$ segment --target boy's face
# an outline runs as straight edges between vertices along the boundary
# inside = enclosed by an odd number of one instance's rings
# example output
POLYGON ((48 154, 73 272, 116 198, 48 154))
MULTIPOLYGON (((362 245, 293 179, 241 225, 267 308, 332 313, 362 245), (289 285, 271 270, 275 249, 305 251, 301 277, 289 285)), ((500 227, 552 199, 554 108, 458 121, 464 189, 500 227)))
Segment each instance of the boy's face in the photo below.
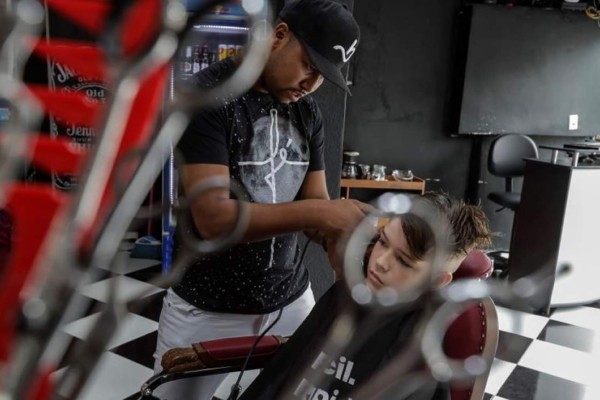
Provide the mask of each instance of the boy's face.
MULTIPOLYGON (((385 287, 389 287, 398 289, 419 283, 426 279, 430 273, 431 259, 421 260, 416 260, 410 251, 400 218, 394 218, 382 229, 379 239, 374 246, 368 264, 366 280, 367 285, 373 292, 385 287)), ((439 289, 452 281, 452 273, 447 271, 455 271, 464 259, 465 255, 454 255, 446 258, 443 271, 438 271, 432 283, 439 289)))
POLYGON ((367 270, 367 284, 371 290, 376 291, 385 286, 397 288, 413 284, 425 278, 429 272, 430 262, 425 260, 415 260, 409 249, 400 219, 395 217, 385 226, 381 232, 379 240, 375 244, 370 257, 367 270))
POLYGON ((296 102, 304 96, 313 92, 320 87, 324 79, 314 67, 302 44, 288 28, 286 24, 282 23, 277 25, 273 33, 273 42, 271 54, 259 82, 259 89, 266 91, 283 103, 296 102))

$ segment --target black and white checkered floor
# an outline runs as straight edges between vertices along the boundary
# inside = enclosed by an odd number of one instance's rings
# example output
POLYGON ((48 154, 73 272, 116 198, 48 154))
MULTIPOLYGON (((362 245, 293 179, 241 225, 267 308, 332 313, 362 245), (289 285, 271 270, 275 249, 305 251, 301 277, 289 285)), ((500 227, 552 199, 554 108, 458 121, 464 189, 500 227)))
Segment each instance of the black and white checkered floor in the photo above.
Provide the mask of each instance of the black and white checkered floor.
MULTIPOLYGON (((600 302, 588 306, 569 309, 554 310, 549 317, 527 314, 498 307, 500 329, 499 348, 486 389, 485 399, 528 400, 600 400, 600 302)), ((126 259, 124 270, 117 274, 105 271, 98 281, 81 287, 79 291, 82 300, 93 299, 88 315, 65 325, 61 330, 72 339, 74 344, 86 339, 100 308, 107 298, 108 287, 117 280, 118 298, 133 298, 142 292, 146 293, 147 305, 143 310, 135 313, 130 312, 121 324, 79 398, 87 400, 118 400, 136 397, 143 382, 152 375, 153 354, 157 335, 158 318, 165 290, 147 284, 148 278, 160 274, 161 264, 155 260, 131 259, 126 251, 119 254, 126 259)))

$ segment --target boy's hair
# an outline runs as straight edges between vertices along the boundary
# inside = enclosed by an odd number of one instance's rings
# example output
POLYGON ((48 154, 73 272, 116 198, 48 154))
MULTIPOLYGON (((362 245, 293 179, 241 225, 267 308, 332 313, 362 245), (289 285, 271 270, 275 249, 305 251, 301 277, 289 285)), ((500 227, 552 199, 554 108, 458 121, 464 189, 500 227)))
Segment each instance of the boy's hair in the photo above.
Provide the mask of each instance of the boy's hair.
POLYGON ((431 226, 427 221, 413 213, 409 212, 399 216, 400 222, 404 233, 411 258, 414 261, 424 260, 429 252, 435 245, 435 236, 431 226))
MULTIPOLYGON (((424 260, 436 244, 436 237, 432 229, 431 222, 435 224, 434 229, 439 229, 438 235, 444 242, 446 249, 451 257, 465 256, 475 248, 484 248, 490 246, 492 234, 489 228, 489 222, 486 215, 479 206, 469 205, 462 200, 458 200, 443 192, 427 192, 421 196, 414 197, 415 202, 421 202, 427 211, 437 213, 437 215, 433 215, 429 222, 415 213, 408 212, 399 216, 409 251, 415 261, 424 260)), ((371 242, 367 249, 364 260, 366 266, 375 243, 379 238, 379 233, 371 242)))
POLYGON ((492 242, 492 233, 489 227, 489 221, 482 209, 478 206, 467 204, 462 200, 455 199, 448 194, 443 192, 426 192, 422 197, 433 206, 440 211, 443 217, 447 219, 451 232, 451 236, 447 242, 448 250, 453 256, 466 255, 475 248, 485 248, 490 246, 492 242))

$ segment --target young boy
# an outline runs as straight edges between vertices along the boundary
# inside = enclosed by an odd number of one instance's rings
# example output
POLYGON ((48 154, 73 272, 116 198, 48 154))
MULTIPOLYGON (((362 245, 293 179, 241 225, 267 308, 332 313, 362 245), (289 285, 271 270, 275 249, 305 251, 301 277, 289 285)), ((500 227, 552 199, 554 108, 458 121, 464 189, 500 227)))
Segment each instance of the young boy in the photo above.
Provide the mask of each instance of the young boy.
POLYGON ((427 274, 433 274, 433 283, 438 289, 452 282, 452 275, 470 252, 476 248, 488 247, 491 243, 491 235, 487 218, 480 208, 454 199, 443 193, 427 192, 419 199, 439 214, 431 219, 439 221, 440 225, 432 228, 440 230, 439 234, 443 241, 442 245, 448 254, 440 270, 430 272, 431 253, 435 244, 433 231, 423 219, 410 213, 395 218, 381 228, 370 250, 370 255, 365 271, 367 285, 375 292, 385 286, 398 288, 404 285, 421 281, 427 274))

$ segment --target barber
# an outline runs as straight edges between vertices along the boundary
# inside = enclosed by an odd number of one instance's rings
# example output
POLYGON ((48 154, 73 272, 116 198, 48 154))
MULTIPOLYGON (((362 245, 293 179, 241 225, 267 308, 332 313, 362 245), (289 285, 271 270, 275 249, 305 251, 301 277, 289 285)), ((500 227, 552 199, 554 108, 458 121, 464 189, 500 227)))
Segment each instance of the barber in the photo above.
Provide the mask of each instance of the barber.
MULTIPOLYGON (((233 199, 227 189, 216 189, 195 198, 191 205, 194 233, 204 239, 215 238, 232 230, 236 220, 239 200, 249 205, 249 225, 240 243, 220 253, 200 256, 188 267, 181 282, 167 291, 159 323, 157 347, 155 354, 155 373, 159 373, 162 354, 170 348, 189 346, 195 342, 220 338, 260 334, 282 310, 281 318, 269 333, 290 336, 309 313, 315 303, 306 267, 301 263, 297 232, 308 231, 319 236, 319 240, 336 239, 345 235, 356 226, 369 210, 368 205, 352 200, 329 200, 324 169, 324 129, 320 109, 311 95, 326 79, 349 93, 341 69, 356 51, 359 39, 359 28, 351 13, 339 3, 329 0, 290 0, 281 11, 271 37, 271 51, 262 74, 249 91, 238 97, 222 99, 217 106, 201 112, 194 118, 178 145, 186 164, 180 169, 183 191, 189 194, 194 184, 217 175, 241 187, 243 199, 233 199)), ((224 378, 220 375, 176 381, 163 385, 154 394, 162 399, 210 399, 224 378)), ((237 66, 235 59, 225 59, 196 74, 197 85, 212 87, 231 76, 237 66)))

